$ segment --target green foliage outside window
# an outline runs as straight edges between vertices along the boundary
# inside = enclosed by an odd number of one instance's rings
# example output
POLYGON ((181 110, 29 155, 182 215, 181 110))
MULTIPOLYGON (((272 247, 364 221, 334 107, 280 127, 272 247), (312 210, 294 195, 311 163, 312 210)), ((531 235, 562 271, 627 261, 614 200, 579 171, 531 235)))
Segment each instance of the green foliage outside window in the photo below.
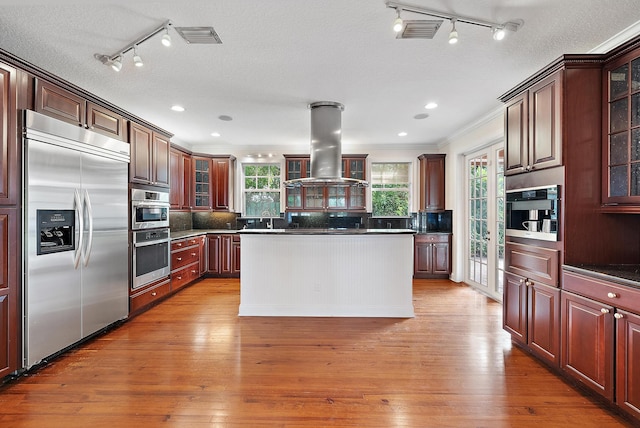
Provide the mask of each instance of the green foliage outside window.
POLYGON ((410 199, 409 163, 372 163, 372 178, 371 182, 372 194, 372 212, 373 216, 408 216, 410 199))

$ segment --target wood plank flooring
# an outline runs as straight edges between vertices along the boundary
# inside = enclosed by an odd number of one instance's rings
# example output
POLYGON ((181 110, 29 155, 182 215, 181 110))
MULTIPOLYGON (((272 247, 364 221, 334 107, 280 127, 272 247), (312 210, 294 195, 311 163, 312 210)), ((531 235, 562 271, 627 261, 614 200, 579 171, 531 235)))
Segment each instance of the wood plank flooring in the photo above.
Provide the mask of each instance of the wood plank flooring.
POLYGON ((45 366, 0 388, 0 427, 216 427, 603 427, 631 426, 629 422, 603 408, 598 401, 575 390, 511 343, 508 335, 501 329, 501 306, 465 286, 446 281, 414 280, 415 319, 347 318, 278 318, 238 317, 239 280, 207 279, 188 287, 170 299, 108 333, 62 355, 45 366))

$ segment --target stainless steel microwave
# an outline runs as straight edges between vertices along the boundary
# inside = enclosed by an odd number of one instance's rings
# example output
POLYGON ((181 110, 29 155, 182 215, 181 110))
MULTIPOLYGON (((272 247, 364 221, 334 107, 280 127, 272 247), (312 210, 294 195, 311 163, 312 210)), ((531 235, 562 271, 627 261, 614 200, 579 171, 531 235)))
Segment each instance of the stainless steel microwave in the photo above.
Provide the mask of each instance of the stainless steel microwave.
POLYGON ((510 190, 506 192, 505 235, 528 238, 549 241, 557 241, 558 237, 560 201, 560 185, 547 186, 510 190))
POLYGON ((169 212, 170 208, 169 199, 169 193, 164 191, 154 191, 139 189, 131 189, 131 207, 132 211, 131 216, 131 230, 137 230, 169 227, 169 212))

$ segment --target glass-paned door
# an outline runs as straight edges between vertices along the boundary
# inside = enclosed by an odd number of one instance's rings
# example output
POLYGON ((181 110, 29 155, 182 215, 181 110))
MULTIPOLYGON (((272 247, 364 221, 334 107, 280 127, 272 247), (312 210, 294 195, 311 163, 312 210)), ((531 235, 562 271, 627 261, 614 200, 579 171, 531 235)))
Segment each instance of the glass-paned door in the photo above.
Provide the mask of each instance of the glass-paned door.
POLYGON ((498 144, 466 156, 467 172, 467 217, 466 282, 496 300, 501 301, 502 297, 504 264, 504 151, 503 144, 498 144))

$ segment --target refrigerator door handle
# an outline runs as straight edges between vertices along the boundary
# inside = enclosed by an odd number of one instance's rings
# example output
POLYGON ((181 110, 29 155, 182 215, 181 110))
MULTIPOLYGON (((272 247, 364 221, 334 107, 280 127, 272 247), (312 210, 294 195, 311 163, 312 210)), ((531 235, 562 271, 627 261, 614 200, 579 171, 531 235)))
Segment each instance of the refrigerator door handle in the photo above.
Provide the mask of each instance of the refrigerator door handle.
POLYGON ((85 247, 82 254, 84 266, 88 265, 92 249, 93 235, 93 214, 91 202, 90 197, 87 190, 85 188, 84 193, 84 207, 87 213, 88 217, 88 239, 85 247))
POLYGON ((78 189, 74 189, 74 208, 78 216, 78 225, 77 229, 78 233, 78 240, 74 254, 74 269, 78 268, 81 256, 83 244, 83 229, 84 225, 83 212, 83 206, 80 195, 78 189))

